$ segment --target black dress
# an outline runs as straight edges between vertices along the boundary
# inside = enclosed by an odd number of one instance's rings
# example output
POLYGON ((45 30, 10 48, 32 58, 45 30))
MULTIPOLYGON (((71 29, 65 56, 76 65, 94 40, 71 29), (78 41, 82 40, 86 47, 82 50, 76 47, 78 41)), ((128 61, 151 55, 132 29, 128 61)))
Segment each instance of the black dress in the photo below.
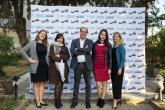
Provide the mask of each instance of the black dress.
POLYGON ((122 89, 122 85, 124 72, 124 68, 122 68, 122 74, 120 75, 118 75, 118 66, 116 54, 116 48, 113 48, 112 51, 112 71, 111 75, 112 85, 113 98, 116 99, 121 99, 122 89))
POLYGON ((43 82, 48 80, 48 65, 46 61, 47 48, 42 44, 41 43, 37 43, 36 46, 36 50, 38 57, 39 64, 38 65, 37 69, 37 73, 33 74, 31 74, 31 81, 34 82, 43 82))

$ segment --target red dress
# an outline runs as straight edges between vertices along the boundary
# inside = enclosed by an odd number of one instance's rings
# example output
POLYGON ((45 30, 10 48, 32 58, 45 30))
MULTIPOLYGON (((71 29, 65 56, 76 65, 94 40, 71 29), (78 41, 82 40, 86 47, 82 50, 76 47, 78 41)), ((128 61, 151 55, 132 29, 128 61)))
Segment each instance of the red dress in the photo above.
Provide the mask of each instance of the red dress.
POLYGON ((95 56, 94 65, 94 69, 93 73, 94 71, 94 76, 96 81, 106 81, 110 79, 108 72, 108 66, 109 65, 105 64, 105 47, 106 49, 105 45, 101 45, 101 46, 97 44, 95 48, 95 56))

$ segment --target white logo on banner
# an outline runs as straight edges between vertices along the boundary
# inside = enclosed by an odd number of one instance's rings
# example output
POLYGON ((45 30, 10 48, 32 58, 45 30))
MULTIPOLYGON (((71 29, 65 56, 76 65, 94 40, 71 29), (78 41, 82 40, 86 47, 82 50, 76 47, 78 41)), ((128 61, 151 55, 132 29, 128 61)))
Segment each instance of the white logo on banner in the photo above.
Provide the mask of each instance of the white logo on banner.
MULTIPOLYGON (((106 29, 108 30, 110 42, 112 43, 112 36, 115 31, 120 32, 123 38, 125 49, 126 47, 126 56, 125 71, 123 83, 123 92, 145 92, 145 8, 134 8, 102 7, 79 7, 57 6, 45 6, 31 5, 31 40, 34 40, 39 30, 44 29, 48 31, 48 39, 49 43, 53 43, 55 37, 58 32, 63 33, 65 38, 66 44, 69 49, 72 40, 79 37, 79 30, 81 26, 87 27, 89 31, 88 38, 96 41, 98 37, 99 31, 102 29, 106 29)), ((73 70, 70 70, 69 79, 69 84, 64 84, 64 93, 68 93, 73 92, 74 78, 73 70)), ((54 93, 54 85, 47 84, 46 88, 46 92, 50 93, 54 93)), ((92 92, 96 92, 96 87, 94 77, 92 74, 92 79, 91 86, 92 92)), ((80 86, 80 92, 85 92, 85 86, 83 78, 82 78, 80 86)), ((111 81, 108 81, 108 91, 111 91, 111 81)), ((30 86, 30 92, 33 92, 32 83, 30 86)))

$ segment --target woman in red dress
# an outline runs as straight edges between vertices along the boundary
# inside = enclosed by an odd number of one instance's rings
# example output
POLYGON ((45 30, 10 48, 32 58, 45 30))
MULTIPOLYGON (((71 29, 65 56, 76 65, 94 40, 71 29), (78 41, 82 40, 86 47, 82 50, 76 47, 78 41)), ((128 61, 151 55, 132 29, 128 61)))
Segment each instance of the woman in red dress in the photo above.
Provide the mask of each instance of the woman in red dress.
POLYGON ((112 47, 110 43, 109 42, 108 33, 106 29, 102 29, 99 34, 98 39, 94 44, 93 47, 93 55, 94 71, 93 69, 95 79, 96 81, 98 97, 97 106, 100 106, 98 107, 103 108, 105 103, 104 100, 105 97, 107 93, 107 81, 111 78, 109 77, 111 73, 111 55, 112 47))

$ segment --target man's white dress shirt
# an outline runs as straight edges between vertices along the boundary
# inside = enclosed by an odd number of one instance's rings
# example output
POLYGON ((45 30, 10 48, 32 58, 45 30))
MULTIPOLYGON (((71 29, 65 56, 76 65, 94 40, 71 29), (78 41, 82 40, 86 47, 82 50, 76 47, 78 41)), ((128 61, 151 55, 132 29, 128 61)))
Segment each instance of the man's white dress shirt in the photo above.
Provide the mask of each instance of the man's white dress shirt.
MULTIPOLYGON (((77 59, 79 63, 86 62, 85 57, 85 55, 79 55, 78 54, 77 59)), ((83 48, 83 44, 84 46, 85 39, 81 39, 80 37, 80 48, 83 48)))

